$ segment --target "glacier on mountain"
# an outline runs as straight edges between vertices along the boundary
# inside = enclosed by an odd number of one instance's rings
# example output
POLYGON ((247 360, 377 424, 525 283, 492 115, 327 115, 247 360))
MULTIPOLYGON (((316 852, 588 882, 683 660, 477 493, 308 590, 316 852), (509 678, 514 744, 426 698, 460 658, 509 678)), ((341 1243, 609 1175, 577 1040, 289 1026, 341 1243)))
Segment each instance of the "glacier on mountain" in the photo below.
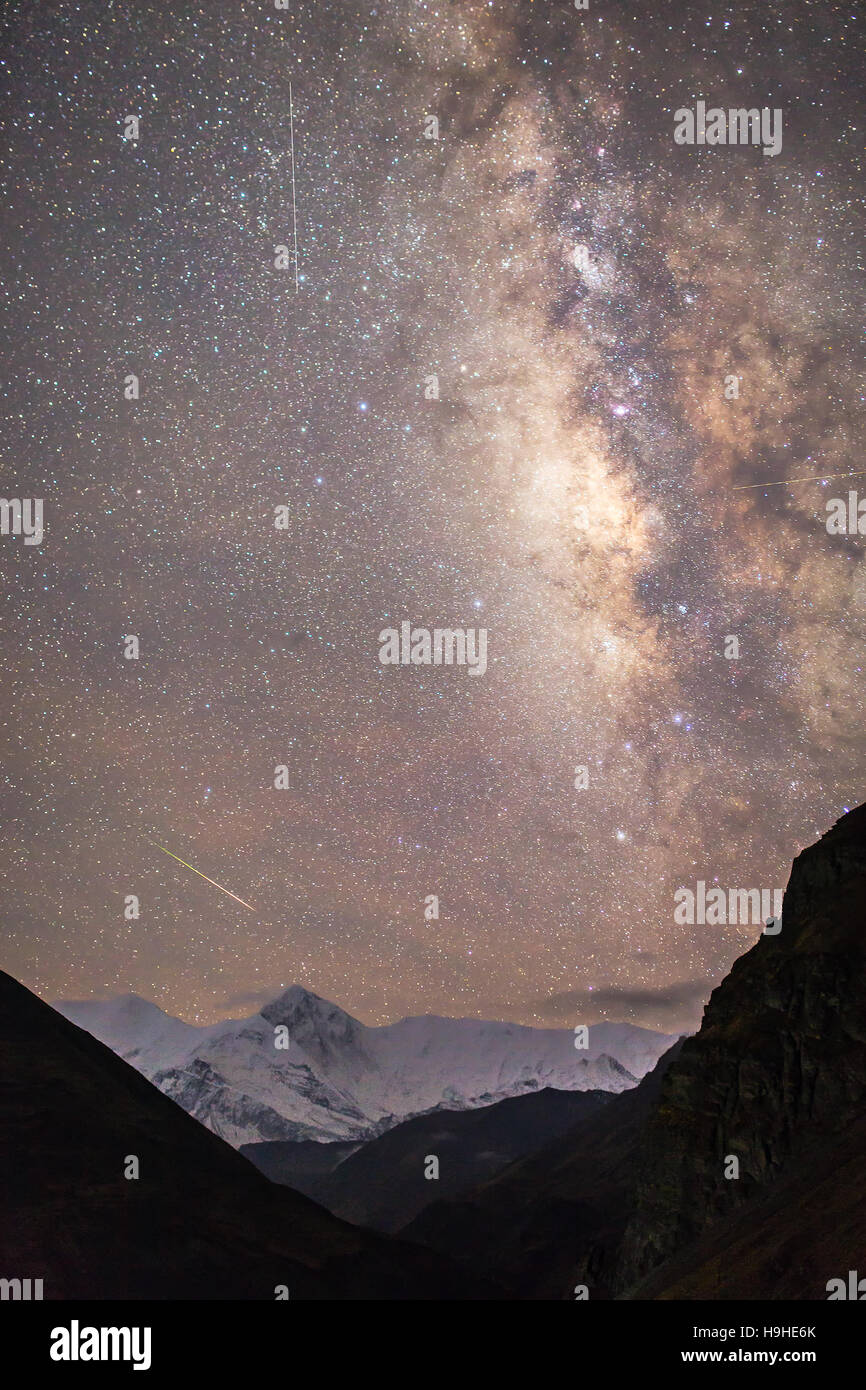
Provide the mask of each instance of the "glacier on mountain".
POLYGON ((411 1117, 438 1109, 472 1109, 537 1089, 625 1091, 638 1083, 676 1038, 629 1024, 598 1023, 589 1027, 589 1048, 576 1050, 573 1033, 566 1029, 539 1029, 511 1023, 422 1016, 379 1027, 366 1026, 335 1005, 296 985, 253 1016, 198 1028, 166 1014, 155 1005, 135 995, 102 1001, 64 1001, 55 1005, 68 1019, 98 1038, 195 1117, 234 1146, 268 1140, 339 1141, 370 1138, 411 1117), (278 1026, 288 1029, 288 1048, 275 1047, 278 1026))

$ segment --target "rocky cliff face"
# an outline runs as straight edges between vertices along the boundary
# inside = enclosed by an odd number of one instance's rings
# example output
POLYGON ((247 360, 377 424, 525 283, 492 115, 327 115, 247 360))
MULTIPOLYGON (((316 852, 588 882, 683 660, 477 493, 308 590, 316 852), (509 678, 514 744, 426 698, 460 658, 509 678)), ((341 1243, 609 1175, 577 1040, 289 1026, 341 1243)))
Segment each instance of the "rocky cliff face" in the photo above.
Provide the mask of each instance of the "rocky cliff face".
POLYGON ((699 1034, 684 1043, 679 1056, 665 1075, 658 1104, 643 1134, 635 1208, 620 1247, 614 1287, 623 1293, 664 1261, 793 1172, 808 1173, 812 1154, 816 1165, 861 1117, 866 1099, 866 805, 843 817, 826 836, 796 858, 784 900, 781 934, 761 937, 711 996, 699 1034), (733 1157, 739 1161, 739 1178, 725 1178, 733 1157))

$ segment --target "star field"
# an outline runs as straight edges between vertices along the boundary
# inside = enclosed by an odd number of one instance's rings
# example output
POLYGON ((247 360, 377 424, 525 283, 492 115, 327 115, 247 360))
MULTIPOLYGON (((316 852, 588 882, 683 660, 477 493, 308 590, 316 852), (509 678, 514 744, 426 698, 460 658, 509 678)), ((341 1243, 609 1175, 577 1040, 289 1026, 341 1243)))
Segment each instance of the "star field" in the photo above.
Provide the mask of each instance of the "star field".
POLYGON ((195 1022, 215 1021, 300 982, 370 1023, 429 1012, 562 1025, 621 1018, 670 1031, 695 1026, 708 993, 760 929, 675 925, 674 892, 680 884, 784 887, 793 856, 863 796, 865 580, 863 538, 828 535, 824 503, 866 480, 752 485, 855 470, 862 397, 856 316, 862 201, 861 27, 851 4, 639 5, 396 0, 384 5, 161 4, 12 5, 2 55, 2 496, 45 498, 43 544, 0 536, 3 710, 2 808, 3 967, 48 998, 136 992, 195 1022), (783 109, 783 150, 677 147, 672 113, 696 102, 783 109), (488 629, 488 671, 380 665, 379 631, 401 623, 488 629), (288 81, 293 87, 299 271, 294 276, 288 81), (256 908, 251 913, 152 848, 154 839, 256 908), (139 636, 139 659, 124 659, 125 635, 139 636), (139 117, 139 140, 123 139, 126 116, 139 117), (126 895, 139 896, 140 918, 124 919, 126 895), (290 269, 274 268, 277 245, 290 247, 290 269), (288 767, 288 790, 274 789, 274 767, 288 767))

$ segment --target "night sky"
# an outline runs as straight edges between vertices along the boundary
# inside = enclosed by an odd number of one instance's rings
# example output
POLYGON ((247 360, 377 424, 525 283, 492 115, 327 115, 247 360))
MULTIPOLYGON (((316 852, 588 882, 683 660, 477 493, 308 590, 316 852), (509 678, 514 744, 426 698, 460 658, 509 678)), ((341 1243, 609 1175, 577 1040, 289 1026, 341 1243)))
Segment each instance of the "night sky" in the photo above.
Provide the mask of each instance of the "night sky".
POLYGON ((852 3, 672 4, 388 0, 384 3, 111 3, 12 4, 1 41, 2 496, 45 499, 44 541, 2 535, 2 967, 49 999, 136 992, 197 1023, 242 1013, 298 982, 373 1024, 420 1012, 502 1018, 548 1026, 623 1019, 670 1031, 696 1026, 705 997, 761 928, 674 924, 674 891, 683 884, 783 887, 794 855, 866 795, 864 767, 865 540, 827 534, 825 504, 866 479, 748 486, 866 469, 858 447, 863 38, 852 3), (379 631, 407 620, 424 627, 486 627, 488 670, 379 664, 379 631), (675 145, 674 110, 696 104, 781 108, 784 148, 675 145), (289 82, 293 91, 299 281, 294 270, 289 82), (252 911, 161 852, 155 841, 251 905, 252 911), (138 142, 122 138, 127 115, 140 117, 138 142), (124 399, 127 374, 140 376, 140 400, 124 399), (124 920, 128 894, 140 896, 140 919, 124 920), (126 635, 139 636, 140 659, 124 659, 126 635), (424 920, 429 894, 440 898, 439 920, 424 920), (724 659, 727 636, 739 637, 740 659, 724 659))

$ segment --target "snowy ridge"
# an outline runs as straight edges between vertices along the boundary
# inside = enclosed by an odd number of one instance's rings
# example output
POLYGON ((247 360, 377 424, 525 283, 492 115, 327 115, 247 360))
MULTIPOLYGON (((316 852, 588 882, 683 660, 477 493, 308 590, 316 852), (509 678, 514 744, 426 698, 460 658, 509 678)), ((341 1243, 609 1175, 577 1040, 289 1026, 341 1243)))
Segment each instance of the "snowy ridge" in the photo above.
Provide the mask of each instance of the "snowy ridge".
POLYGON ((677 1038, 627 1024, 602 1023, 589 1027, 589 1048, 575 1050, 573 1033, 564 1029, 537 1029, 516 1024, 423 1016, 380 1027, 366 1027, 338 1007, 295 985, 253 1017, 198 1028, 171 1017, 138 995, 105 1001, 61 1002, 55 1006, 70 1020, 104 1042, 195 1117, 233 1145, 279 1139, 330 1141, 369 1138, 408 1118, 439 1108, 470 1109, 538 1089, 625 1091, 635 1085, 677 1038), (288 1049, 275 1048, 275 1028, 286 1025, 290 1042, 288 1049))

